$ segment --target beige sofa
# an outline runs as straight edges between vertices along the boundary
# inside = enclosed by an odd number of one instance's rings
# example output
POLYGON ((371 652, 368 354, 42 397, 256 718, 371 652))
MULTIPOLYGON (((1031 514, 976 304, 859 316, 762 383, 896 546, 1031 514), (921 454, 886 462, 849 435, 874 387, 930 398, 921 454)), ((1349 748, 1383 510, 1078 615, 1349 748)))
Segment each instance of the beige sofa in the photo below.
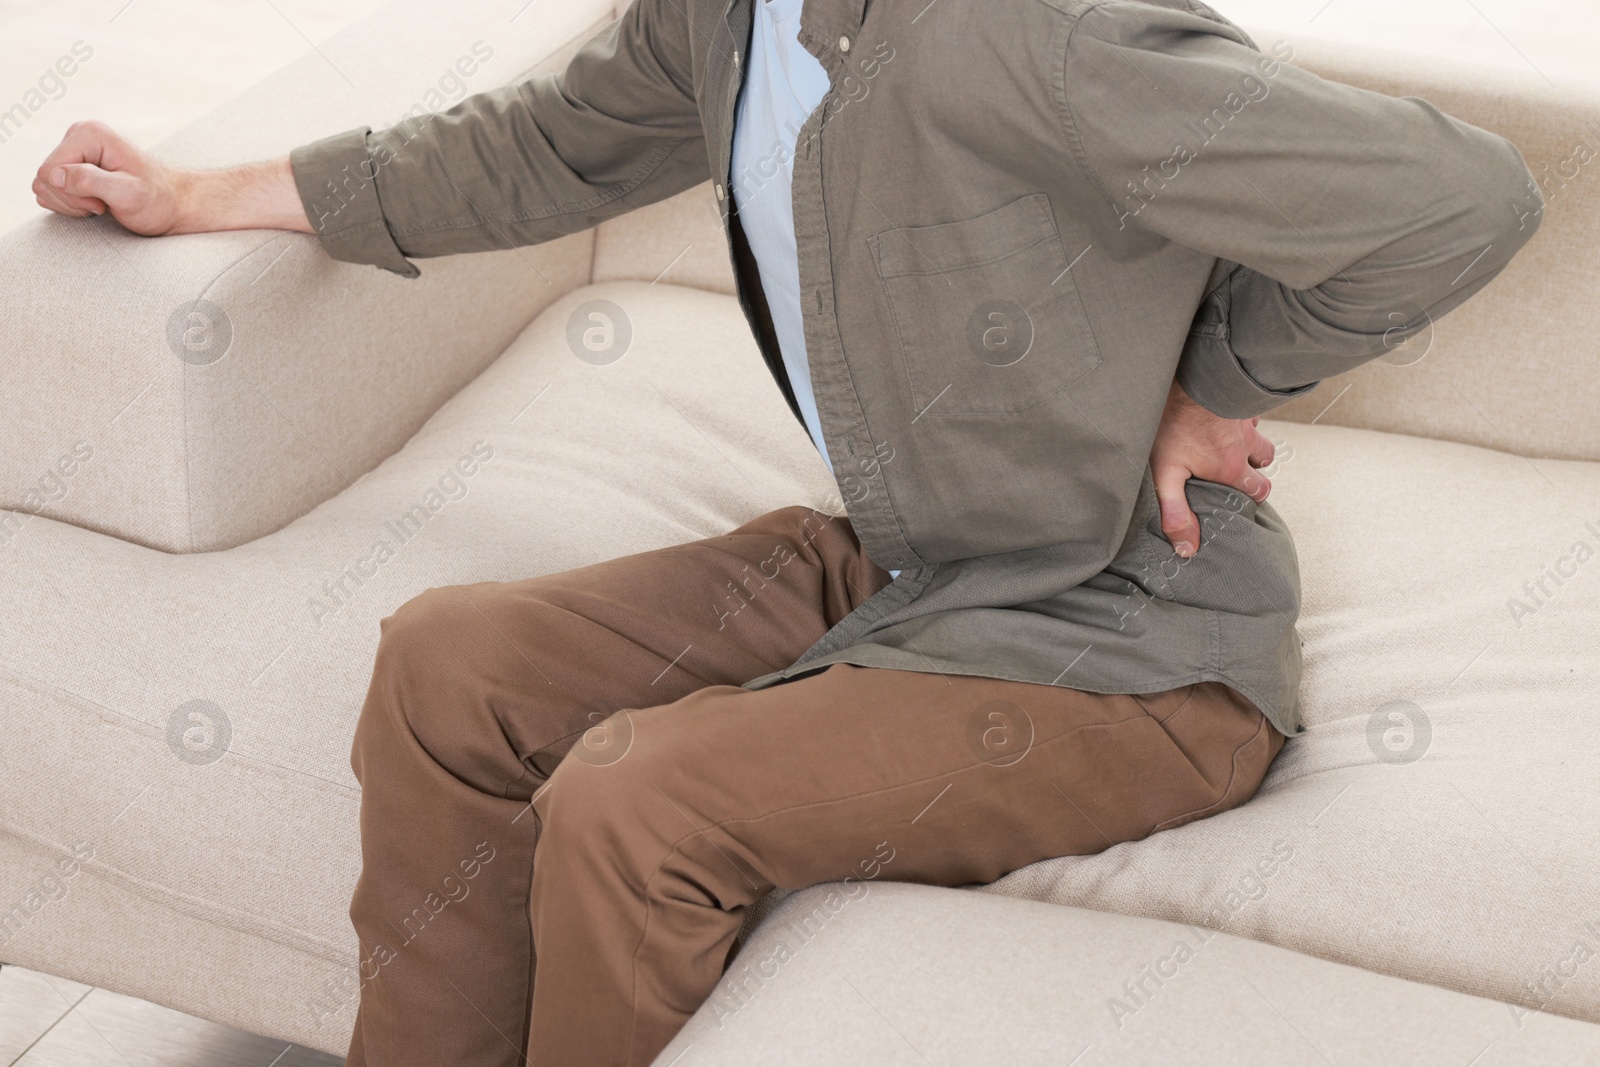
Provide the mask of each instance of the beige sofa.
MULTIPOLYGON (((713 534, 783 504, 837 505, 834 483, 772 385, 733 299, 726 253, 705 188, 543 247, 423 262, 419 281, 331 262, 305 237, 261 231, 143 241, 106 222, 40 219, 0 238, 0 509, 0 594, 0 959, 339 1053, 354 1018, 356 945, 344 912, 358 870, 357 795, 347 751, 383 615, 430 585, 522 577, 713 534), (578 305, 600 298, 620 307, 633 336, 624 358, 603 365, 575 358, 567 332, 578 305)), ((1541 233, 1506 274, 1422 341, 1321 388, 1262 423, 1280 447, 1273 500, 1297 536, 1305 586, 1305 735, 1288 744, 1258 797, 1241 809, 1097 855, 1041 863, 973 892, 880 883, 826 886, 764 901, 722 986, 658 1062, 692 1064, 1594 1064, 1600 1059, 1600 417, 1600 91, 1297 40, 1302 66, 1382 92, 1417 95, 1518 142, 1550 201, 1541 233)), ((613 13, 609 1, 401 0, 159 147, 163 158, 203 166, 265 156, 358 123, 378 125, 550 66, 613 13), (482 41, 493 56, 457 66, 482 41)))

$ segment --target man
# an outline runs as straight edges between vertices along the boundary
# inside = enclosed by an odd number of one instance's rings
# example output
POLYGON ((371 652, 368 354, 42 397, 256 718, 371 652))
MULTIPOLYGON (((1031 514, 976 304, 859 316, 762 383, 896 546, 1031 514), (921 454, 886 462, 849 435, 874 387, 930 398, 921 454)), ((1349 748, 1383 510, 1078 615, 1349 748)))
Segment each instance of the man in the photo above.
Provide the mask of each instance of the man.
POLYGON ((744 909, 774 888, 884 878, 953 886, 983 882, 1044 858, 1095 851, 1237 806, 1252 795, 1297 720, 1299 583, 1293 547, 1258 471, 1274 454, 1254 424, 1263 412, 1384 351, 1488 284, 1535 231, 1542 202, 1515 147, 1430 106, 1322 81, 1268 53, 1199 1, 638 0, 561 73, 474 96, 431 120, 333 135, 274 162, 200 174, 164 168, 95 123, 75 128, 38 173, 39 201, 69 216, 106 212, 146 235, 269 226, 315 233, 333 257, 416 276, 412 258, 539 243, 711 181, 730 244, 742 305, 780 390, 844 486, 849 518, 793 507, 757 517, 725 535, 549 576, 430 590, 386 618, 351 760, 362 787, 363 872, 352 904, 364 982, 350 1065, 648 1064, 707 997, 727 964, 744 909), (412 937, 406 924, 423 895, 459 871, 473 887, 412 937))

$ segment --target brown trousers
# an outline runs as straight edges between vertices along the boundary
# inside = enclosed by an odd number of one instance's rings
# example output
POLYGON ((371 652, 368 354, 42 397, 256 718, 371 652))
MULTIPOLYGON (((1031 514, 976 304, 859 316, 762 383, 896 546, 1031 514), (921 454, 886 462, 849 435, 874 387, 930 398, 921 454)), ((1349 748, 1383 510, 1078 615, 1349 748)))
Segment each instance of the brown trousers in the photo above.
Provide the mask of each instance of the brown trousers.
POLYGON ((372 683, 357 726, 351 765, 360 781, 363 866, 350 911, 361 945, 361 993, 350 1067, 645 1067, 709 996, 728 963, 744 909, 774 888, 867 878, 956 886, 987 882, 1044 858, 1091 853, 1233 807, 1253 795, 1284 738, 1237 692, 1212 681, 1139 698, 984 678, 839 665, 757 692, 738 684, 789 664, 890 577, 863 553, 847 521, 793 506, 763 515, 728 534, 529 580, 431 589, 384 619, 372 683))

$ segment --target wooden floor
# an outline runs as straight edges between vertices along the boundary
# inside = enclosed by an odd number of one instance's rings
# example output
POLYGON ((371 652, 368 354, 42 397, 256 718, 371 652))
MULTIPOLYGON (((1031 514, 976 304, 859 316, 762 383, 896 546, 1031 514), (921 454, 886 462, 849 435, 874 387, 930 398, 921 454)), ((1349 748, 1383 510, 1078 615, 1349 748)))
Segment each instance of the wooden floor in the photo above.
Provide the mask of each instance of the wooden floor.
POLYGON ((342 1059, 221 1026, 144 1002, 49 976, 8 966, 0 971, 0 1067, 340 1067, 342 1059))

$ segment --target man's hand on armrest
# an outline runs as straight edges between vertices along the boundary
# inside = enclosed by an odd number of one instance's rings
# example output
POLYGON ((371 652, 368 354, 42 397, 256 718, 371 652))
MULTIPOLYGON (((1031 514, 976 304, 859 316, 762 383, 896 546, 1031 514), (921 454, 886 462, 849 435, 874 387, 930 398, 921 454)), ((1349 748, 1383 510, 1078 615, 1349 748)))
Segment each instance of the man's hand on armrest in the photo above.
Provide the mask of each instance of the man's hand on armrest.
POLYGON ((1268 466, 1274 460, 1275 447, 1257 428, 1259 417, 1232 421, 1215 415, 1190 398, 1174 380, 1153 446, 1150 461, 1162 518, 1162 530, 1180 557, 1189 558, 1198 548, 1200 533, 1199 523, 1188 502, 1184 488, 1191 477, 1224 484, 1240 490, 1260 504, 1270 494, 1271 482, 1257 468, 1268 466))
POLYGON ((98 121, 76 122, 38 170, 32 188, 40 206, 69 217, 110 214, 129 231, 148 236, 259 228, 313 232, 295 185, 288 157, 213 171, 185 170, 163 165, 98 121))

